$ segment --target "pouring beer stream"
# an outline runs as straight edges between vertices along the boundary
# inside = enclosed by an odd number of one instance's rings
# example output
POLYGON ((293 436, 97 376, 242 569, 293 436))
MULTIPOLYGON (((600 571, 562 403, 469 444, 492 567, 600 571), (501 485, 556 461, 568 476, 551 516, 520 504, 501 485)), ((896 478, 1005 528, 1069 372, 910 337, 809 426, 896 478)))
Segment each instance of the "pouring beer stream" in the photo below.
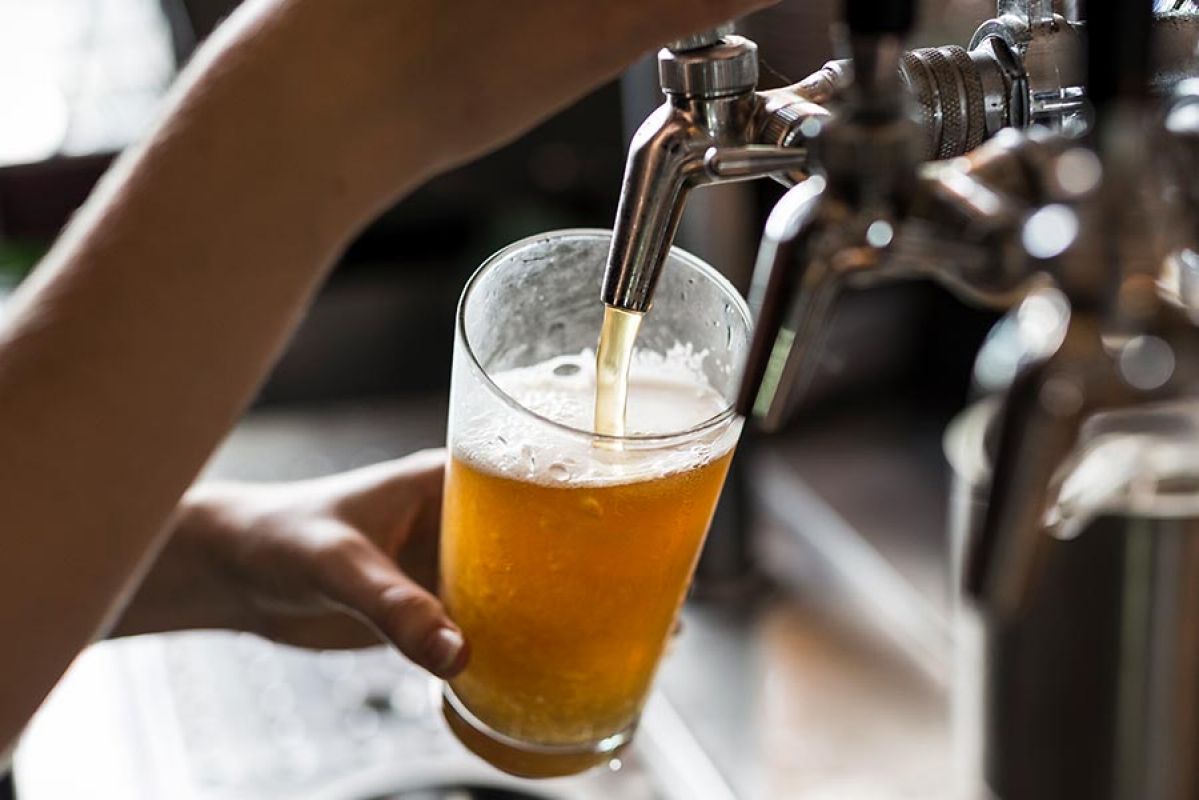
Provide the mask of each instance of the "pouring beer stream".
POLYGON ((597 348, 594 426, 596 434, 614 437, 625 437, 628 397, 628 384, 635 343, 641 324, 643 314, 605 305, 603 324, 597 348))

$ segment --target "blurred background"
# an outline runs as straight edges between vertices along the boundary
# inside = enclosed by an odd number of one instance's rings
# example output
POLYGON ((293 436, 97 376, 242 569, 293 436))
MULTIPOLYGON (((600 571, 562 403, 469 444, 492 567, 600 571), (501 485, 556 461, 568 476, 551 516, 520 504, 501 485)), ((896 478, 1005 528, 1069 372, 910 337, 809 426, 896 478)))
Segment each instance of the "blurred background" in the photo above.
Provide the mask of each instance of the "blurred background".
MULTIPOLYGON (((841 302, 819 382, 782 437, 745 441, 713 531, 682 636, 636 749, 620 771, 535 788, 505 781, 464 756, 444 734, 422 680, 387 652, 340 657, 305 656, 241 637, 202 634, 105 645, 88 654, 39 719, 17 758, 21 800, 62 797, 470 797, 463 786, 503 786, 548 797, 936 797, 943 790, 949 755, 946 707, 948 616, 945 516, 947 476, 940 450, 940 432, 967 400, 970 362, 993 317, 963 307, 936 287, 908 286, 854 294, 841 302)), ((351 246, 246 420, 213 461, 208 474, 262 481, 308 477, 442 444, 455 304, 465 279, 488 254, 518 238, 560 227, 612 227, 627 140, 660 100, 652 58, 645 61, 502 151, 433 181, 380 219, 351 246)), ((179 68, 235 2, 224 0, 0 0, 0 297, 27 274, 118 153, 146 132, 179 68)), ((762 182, 702 190, 691 201, 678 241, 745 287, 764 219, 782 189, 762 182)), ((769 86, 796 81, 833 56, 828 32, 834 0, 790 0, 743 22, 741 31, 760 43, 769 86)), ((995 6, 983 0, 926 1, 918 44, 964 43, 995 6)))

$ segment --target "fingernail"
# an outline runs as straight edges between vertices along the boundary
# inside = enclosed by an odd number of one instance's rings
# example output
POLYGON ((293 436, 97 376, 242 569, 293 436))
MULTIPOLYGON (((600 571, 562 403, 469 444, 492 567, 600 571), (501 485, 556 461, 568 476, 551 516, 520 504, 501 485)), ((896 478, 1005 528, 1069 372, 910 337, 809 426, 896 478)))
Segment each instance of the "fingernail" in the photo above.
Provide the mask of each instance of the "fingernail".
POLYGON ((452 628, 442 627, 436 632, 429 650, 429 656, 430 664, 439 675, 444 675, 454 668, 459 660, 465 645, 464 638, 460 632, 452 628))

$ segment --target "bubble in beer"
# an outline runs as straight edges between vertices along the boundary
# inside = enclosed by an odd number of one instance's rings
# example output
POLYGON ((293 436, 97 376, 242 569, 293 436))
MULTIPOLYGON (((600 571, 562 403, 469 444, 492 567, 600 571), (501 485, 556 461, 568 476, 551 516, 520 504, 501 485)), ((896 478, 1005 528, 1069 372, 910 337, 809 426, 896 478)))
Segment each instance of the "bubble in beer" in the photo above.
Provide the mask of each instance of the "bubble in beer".
POLYGON ((581 501, 581 508, 583 512, 589 516, 598 518, 603 516, 603 510, 602 505, 596 498, 588 496, 581 501))
POLYGON ((553 374, 560 377, 570 377, 578 374, 583 370, 579 364, 566 362, 560 364, 553 369, 553 374))

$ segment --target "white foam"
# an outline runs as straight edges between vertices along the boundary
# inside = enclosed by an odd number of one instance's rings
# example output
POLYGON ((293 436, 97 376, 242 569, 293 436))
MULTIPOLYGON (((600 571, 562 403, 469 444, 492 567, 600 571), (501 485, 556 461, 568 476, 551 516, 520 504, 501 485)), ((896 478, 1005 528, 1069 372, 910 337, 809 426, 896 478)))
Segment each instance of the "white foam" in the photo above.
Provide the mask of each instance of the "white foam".
MULTIPOLYGON (((666 445, 629 443, 620 450, 598 446, 592 437, 563 431, 496 402, 484 402, 455 412, 454 448, 457 456, 491 472, 522 480, 555 485, 596 486, 647 480, 693 469, 727 453, 735 443, 740 430, 740 420, 714 426, 701 434, 679 437, 666 445)), ((689 346, 677 345, 665 354, 642 350, 635 351, 630 376, 627 428, 629 437, 664 436, 690 430, 725 412, 727 402, 705 379, 702 367, 707 352, 697 353, 689 346)), ((491 376, 494 383, 519 404, 539 416, 578 431, 593 431, 595 384, 595 353, 588 350, 491 376)), ((486 392, 481 386, 471 392, 486 392)))

